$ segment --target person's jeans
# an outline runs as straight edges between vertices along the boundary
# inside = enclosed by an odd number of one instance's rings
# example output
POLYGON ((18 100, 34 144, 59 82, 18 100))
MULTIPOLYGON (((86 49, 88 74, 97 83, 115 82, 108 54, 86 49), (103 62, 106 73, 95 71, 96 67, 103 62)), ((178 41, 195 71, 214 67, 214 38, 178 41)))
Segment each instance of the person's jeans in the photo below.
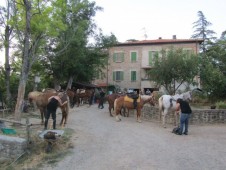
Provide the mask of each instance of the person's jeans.
POLYGON ((180 118, 180 131, 181 135, 184 131, 184 133, 188 133, 188 123, 190 116, 190 114, 181 113, 180 118))
POLYGON ((47 129, 48 121, 50 117, 51 113, 52 114, 53 124, 53 129, 56 129, 56 110, 47 110, 45 114, 45 121, 44 128, 47 129))

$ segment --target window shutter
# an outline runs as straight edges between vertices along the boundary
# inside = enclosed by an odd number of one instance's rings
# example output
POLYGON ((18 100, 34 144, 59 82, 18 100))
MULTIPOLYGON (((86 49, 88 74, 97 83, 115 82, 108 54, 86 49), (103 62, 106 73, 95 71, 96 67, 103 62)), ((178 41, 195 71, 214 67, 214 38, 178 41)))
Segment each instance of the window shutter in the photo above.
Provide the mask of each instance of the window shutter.
POLYGON ((116 53, 114 53, 113 56, 113 62, 116 62, 116 53))
POLYGON ((117 72, 113 72, 113 81, 115 81, 116 73, 117 72))
POLYGON ((124 53, 121 53, 121 61, 124 62, 124 53))
POLYGON ((124 73, 125 72, 121 71, 121 80, 124 80, 124 73))
POLYGON ((131 81, 136 81, 136 71, 131 71, 131 81))
POLYGON ((134 71, 134 81, 136 81, 136 71, 134 71))
POLYGON ((152 65, 152 51, 149 51, 149 65, 152 65))
POLYGON ((138 53, 134 52, 131 52, 131 61, 134 62, 136 61, 136 54, 138 53))

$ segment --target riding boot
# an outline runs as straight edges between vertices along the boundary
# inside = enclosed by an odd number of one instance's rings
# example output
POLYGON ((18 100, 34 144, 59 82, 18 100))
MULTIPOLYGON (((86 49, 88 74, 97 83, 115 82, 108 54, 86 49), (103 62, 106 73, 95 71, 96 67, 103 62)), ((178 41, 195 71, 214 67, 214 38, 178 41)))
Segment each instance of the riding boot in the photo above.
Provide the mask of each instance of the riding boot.
POLYGON ((46 131, 48 123, 48 119, 45 119, 44 128, 46 131))
POLYGON ((53 129, 56 129, 56 120, 53 120, 53 129))

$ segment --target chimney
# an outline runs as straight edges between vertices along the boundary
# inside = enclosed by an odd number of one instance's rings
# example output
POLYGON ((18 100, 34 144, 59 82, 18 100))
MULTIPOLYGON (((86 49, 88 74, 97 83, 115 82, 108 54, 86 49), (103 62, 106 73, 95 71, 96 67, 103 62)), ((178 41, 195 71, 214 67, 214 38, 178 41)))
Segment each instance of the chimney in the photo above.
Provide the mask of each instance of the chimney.
POLYGON ((175 34, 174 36, 173 34, 173 39, 177 39, 175 34))
POLYGON ((159 39, 162 39, 162 37, 159 37, 159 39))

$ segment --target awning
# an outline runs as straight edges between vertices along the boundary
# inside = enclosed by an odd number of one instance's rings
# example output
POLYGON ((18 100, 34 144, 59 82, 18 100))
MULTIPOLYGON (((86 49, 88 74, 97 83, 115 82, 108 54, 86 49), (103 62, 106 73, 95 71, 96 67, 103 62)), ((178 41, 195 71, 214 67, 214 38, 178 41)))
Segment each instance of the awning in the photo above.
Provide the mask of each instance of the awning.
POLYGON ((96 87, 107 87, 108 86, 107 83, 101 83, 96 85, 98 86, 96 87))

